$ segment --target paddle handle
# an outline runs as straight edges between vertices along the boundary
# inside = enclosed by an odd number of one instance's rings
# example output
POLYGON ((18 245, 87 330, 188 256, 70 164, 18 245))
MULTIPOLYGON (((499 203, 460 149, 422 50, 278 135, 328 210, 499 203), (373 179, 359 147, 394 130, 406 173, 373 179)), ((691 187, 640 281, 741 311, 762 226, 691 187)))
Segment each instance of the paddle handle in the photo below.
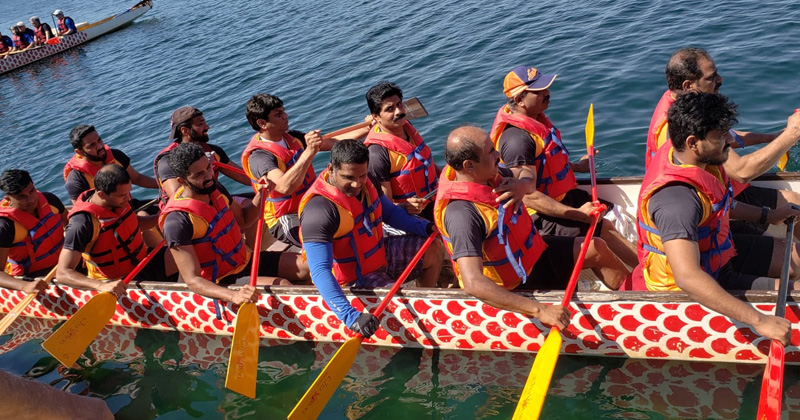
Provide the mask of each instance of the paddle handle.
POLYGON ((369 126, 369 123, 365 122, 360 123, 356 124, 340 129, 334 131, 323 135, 322 140, 328 140, 339 135, 343 134, 363 128, 369 126))
POLYGON ((605 204, 597 204, 591 214, 592 220, 587 231, 577 259, 563 297, 561 302, 561 306, 566 306, 571 299, 577 284, 578 278, 583 265, 588 248, 594 234, 599 217, 601 213, 605 212, 606 208, 605 204))
POLYGON ((372 313, 372 315, 378 317, 388 304, 394 294, 398 291, 409 275, 438 234, 438 231, 434 230, 422 246, 417 252, 411 261, 402 273, 393 286, 384 298, 380 305, 372 313))
POLYGON ((126 285, 130 283, 130 282, 155 256, 158 252, 165 244, 165 240, 162 240, 159 244, 154 247, 150 252, 123 280, 126 285))
POLYGON ((247 175, 244 170, 227 164, 222 163, 218 161, 214 161, 213 164, 216 167, 233 171, 243 175, 247 175))
POLYGON ((258 268, 260 260, 260 252, 263 233, 264 219, 263 221, 265 204, 268 193, 262 189, 261 193, 258 218, 252 261, 251 267, 250 286, 255 287, 256 285, 258 274, 258 268))
POLYGON ((791 256, 793 248, 793 241, 795 218, 791 217, 788 222, 785 241, 785 251, 779 287, 778 295, 775 312, 775 316, 780 317, 784 317, 785 315, 788 290, 789 276, 791 256))

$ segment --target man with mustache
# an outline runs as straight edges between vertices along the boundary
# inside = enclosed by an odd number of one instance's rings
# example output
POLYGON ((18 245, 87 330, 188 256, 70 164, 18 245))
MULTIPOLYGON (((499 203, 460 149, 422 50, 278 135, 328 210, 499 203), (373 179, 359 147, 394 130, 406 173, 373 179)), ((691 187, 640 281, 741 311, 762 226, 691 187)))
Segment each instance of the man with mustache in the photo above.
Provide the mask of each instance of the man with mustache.
MULTIPOLYGON (((138 172, 130 165, 130 158, 120 150, 109 148, 98 134, 94 126, 81 124, 73 128, 69 135, 70 141, 75 153, 65 166, 63 174, 68 194, 73 204, 75 204, 79 196, 86 191, 95 188, 94 177, 102 166, 111 163, 121 166, 128 174, 132 183, 141 187, 155 189, 159 187, 154 179, 138 172)), ((140 204, 137 199, 132 205, 136 208, 140 204)))
MULTIPOLYGON (((689 92, 679 95, 669 109, 668 118, 670 143, 657 151, 649 165, 641 187, 638 203, 638 257, 642 270, 634 273, 653 291, 683 291, 698 302, 715 311, 752 326, 759 334, 788 344, 791 324, 785 319, 763 314, 729 294, 725 290, 774 290, 778 288, 782 259, 787 244, 783 240, 762 235, 730 234, 729 219, 756 220, 761 217, 761 208, 735 201, 732 197, 732 188, 723 165, 731 154, 731 145, 734 141, 729 129, 737 122, 736 106, 724 96, 714 93, 689 92)), ((800 214, 790 203, 768 212, 767 221, 775 225, 800 214)), ((800 139, 800 112, 789 117, 784 133, 800 139)), ((790 274, 795 281, 800 273, 800 257, 797 246, 793 246, 790 274)), ((798 289, 796 281, 791 289, 798 289)))
MULTIPOLYGON (((769 170, 796 143, 798 139, 784 133, 765 134, 732 130, 731 134, 734 140, 732 147, 737 148, 756 144, 769 143, 768 145, 752 153, 739 156, 733 149, 724 165, 728 175, 732 179, 737 201, 762 207, 763 216, 758 219, 758 223, 733 223, 734 231, 746 233, 761 233, 765 230, 767 211, 788 203, 800 204, 800 194, 787 190, 780 190, 747 185, 749 181, 769 170)), ((669 143, 667 113, 670 106, 678 95, 684 92, 691 91, 710 93, 718 93, 723 81, 710 55, 704 49, 691 47, 676 51, 669 60, 665 70, 668 89, 662 96, 653 114, 647 136, 646 153, 646 169, 657 150, 669 143)), ((795 237, 800 238, 800 225, 795 231, 795 237)))
MULTIPOLYGON (((364 142, 369 151, 369 176, 378 181, 383 194, 410 214, 419 216, 432 221, 432 200, 426 197, 436 190, 438 182, 438 170, 434 162, 431 151, 411 123, 407 120, 403 103, 403 93, 399 87, 389 82, 382 82, 370 88, 366 94, 367 103, 374 122, 364 142)), ((386 227, 387 234, 395 238, 387 247, 387 251, 390 255, 401 254, 411 254, 423 244, 424 238, 386 227)), ((437 261, 425 261, 430 265, 420 280, 420 285, 426 287, 436 286, 440 276, 444 251, 442 243, 436 241, 431 246, 431 255, 429 259, 435 258, 433 254, 440 255, 437 261)))
MULTIPOLYGON (((168 154, 168 162, 180 186, 163 209, 158 221, 171 254, 174 258, 182 279, 192 291, 207 297, 224 300, 238 304, 257 301, 259 294, 257 290, 249 285, 251 253, 244 242, 240 227, 248 227, 259 219, 261 190, 256 194, 251 203, 245 202, 244 207, 219 190, 211 161, 201 146, 194 143, 189 142, 180 144, 168 154), (226 287, 231 284, 243 285, 240 290, 231 290, 226 287)), ((300 282, 308 280, 308 269, 299 253, 261 251, 257 285, 280 284, 292 284, 289 280, 300 282)))
MULTIPOLYGON (((170 137, 171 143, 157 154, 153 164, 154 173, 157 181, 160 195, 160 206, 162 207, 166 204, 167 198, 172 196, 179 187, 176 175, 168 163, 167 157, 172 150, 180 144, 187 143, 197 144, 216 161, 236 168, 241 169, 235 162, 231 161, 226 153, 220 146, 209 143, 208 131, 209 127, 202 113, 199 109, 189 106, 185 106, 177 109, 172 113, 170 121, 170 137)), ((247 176, 234 170, 225 168, 214 168, 215 180, 220 172, 232 179, 244 185, 250 186, 251 182, 247 176)), ((217 182, 218 187, 226 194, 228 193, 224 186, 217 182)))
MULTIPOLYGON (((518 178, 523 172, 533 174, 536 184, 536 191, 526 196, 524 202, 542 235, 550 235, 576 237, 585 235, 589 225, 593 208, 590 194, 585 191, 578 189, 574 171, 588 172, 588 156, 577 163, 570 163, 567 149, 562 141, 560 132, 543 112, 549 107, 550 99, 549 88, 558 75, 543 74, 533 67, 519 66, 511 70, 504 79, 504 92, 508 101, 497 113, 490 135, 495 147, 500 153, 502 161, 518 178)), ((635 247, 618 232, 612 224, 599 220, 595 235, 603 239, 618 258, 630 267, 637 265, 635 247)), ((603 201, 610 209, 614 204, 603 201)))

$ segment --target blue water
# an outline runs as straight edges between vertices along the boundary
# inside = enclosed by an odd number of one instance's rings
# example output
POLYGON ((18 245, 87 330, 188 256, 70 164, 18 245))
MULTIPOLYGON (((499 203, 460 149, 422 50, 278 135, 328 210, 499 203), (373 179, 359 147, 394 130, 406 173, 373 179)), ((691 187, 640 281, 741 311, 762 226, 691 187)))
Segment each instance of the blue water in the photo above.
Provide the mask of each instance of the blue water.
MULTIPOLYGON (((418 96, 431 115, 414 123, 440 160, 447 132, 466 122, 488 128, 504 100, 501 84, 507 70, 522 63, 559 76, 553 86, 549 113, 575 156, 583 154, 583 131, 589 104, 594 102, 599 176, 642 175, 645 134, 653 108, 666 87, 663 70, 669 55, 678 48, 691 45, 707 48, 725 80, 721 90, 741 106, 740 129, 771 132, 783 127, 789 114, 800 105, 797 98, 800 6, 795 2, 766 2, 620 1, 524 3, 514 1, 408 2, 374 1, 218 1, 156 0, 154 9, 127 28, 60 55, 0 76, 0 169, 19 167, 29 170, 40 189, 49 190, 67 200, 61 177, 63 165, 72 153, 67 132, 78 123, 94 124, 107 143, 126 152, 137 170, 149 175, 154 154, 167 144, 169 115, 178 106, 193 105, 205 111, 211 138, 237 160, 252 132, 244 117, 244 104, 253 93, 268 92, 283 98, 293 129, 329 131, 362 121, 367 112, 364 94, 371 85, 386 79, 401 85, 407 97, 418 96)), ((73 0, 16 2, 2 0, 0 29, 36 14, 49 23, 51 10, 58 6, 78 22, 98 20, 131 6, 135 1, 97 0, 90 2, 73 0)), ((633 401, 629 412, 602 413, 611 417, 670 418, 677 416, 650 411, 633 401)), ((217 389, 197 417, 219 418, 218 403, 236 398, 217 389)), ((420 407, 462 403, 460 399, 441 404, 439 394, 413 394, 420 407)), ((578 418, 557 408, 584 403, 588 399, 578 396, 550 409, 551 418, 578 418)), ((512 387, 495 418, 507 418, 519 389, 512 387)), ((13 365, 23 357, 19 351, 0 356, 3 366, 13 365)), ((495 396, 475 385, 476 398, 491 400, 495 396)), ((38 351, 25 356, 46 364, 50 359, 38 351)), ((748 396, 752 397, 759 381, 749 377, 748 396)), ((293 388, 284 399, 295 401, 303 391, 293 388)), ((244 191, 247 187, 226 181, 232 192, 244 191)), ((375 413, 384 416, 392 408, 378 404, 375 413)), ((597 392, 592 403, 602 407, 604 393, 597 392)), ((328 156, 320 153, 314 165, 320 169, 328 156)), ((135 196, 152 196, 151 192, 136 190, 135 196)), ((590 410, 583 418, 595 418, 598 412, 590 410)), ((174 412, 162 418, 186 418, 174 412)), ((439 418, 449 417, 446 410, 438 410, 439 418)), ((752 405, 743 410, 752 418, 752 405)), ((334 418, 346 416, 343 408, 334 418)), ((795 161, 789 169, 800 169, 795 161)))

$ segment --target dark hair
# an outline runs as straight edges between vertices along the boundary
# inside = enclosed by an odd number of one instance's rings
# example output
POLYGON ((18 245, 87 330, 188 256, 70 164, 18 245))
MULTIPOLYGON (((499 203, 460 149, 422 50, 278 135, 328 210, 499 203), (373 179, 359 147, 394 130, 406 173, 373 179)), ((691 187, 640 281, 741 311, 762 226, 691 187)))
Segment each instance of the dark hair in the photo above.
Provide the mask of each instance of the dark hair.
POLYGON ((74 127, 69 134, 69 138, 70 142, 74 149, 81 150, 83 145, 82 141, 84 137, 92 132, 96 132, 95 127, 91 125, 81 124, 74 127))
POLYGON ((384 81, 370 88, 366 94, 367 103, 371 114, 376 115, 380 112, 380 106, 382 101, 389 97, 396 95, 401 101, 403 98, 402 90, 396 85, 390 82, 384 81))
POLYGON ((7 195, 15 195, 19 194, 29 185, 33 182, 28 172, 20 169, 9 169, 4 171, 0 177, 0 189, 7 195))
POLYGON ((116 192, 117 186, 130 183, 131 181, 127 171, 120 166, 115 164, 106 164, 99 170, 94 178, 95 190, 100 191, 106 194, 110 194, 116 192))
POLYGON ((724 132, 730 130, 732 126, 738 122, 737 115, 737 106, 725 96, 720 94, 696 92, 691 91, 679 95, 668 111, 668 131, 673 147, 678 151, 683 151, 685 147, 685 141, 691 134, 704 140, 710 131, 719 130, 724 132))
POLYGON ((205 152, 201 146, 193 143, 181 143, 175 148, 171 150, 168 156, 168 162, 169 166, 177 177, 186 178, 189 174, 189 167, 195 162, 204 156, 205 156, 205 152))
POLYGON ((689 47, 678 50, 674 53, 670 59, 665 69, 668 88, 673 91, 678 91, 682 90, 682 85, 685 80, 694 81, 699 80, 702 76, 702 72, 699 67, 698 63, 700 58, 711 60, 711 56, 703 48, 689 47))
POLYGON ((259 131, 260 129, 257 123, 258 119, 268 120, 269 114, 273 110, 284 106, 283 102, 276 96, 268 94, 258 93, 250 98, 246 104, 245 114, 248 121, 254 130, 259 131))
MULTIPOLYGON (((445 154, 444 154, 446 163, 455 170, 459 171, 463 170, 463 161, 470 160, 479 163, 482 149, 474 139, 463 135, 466 130, 461 129, 474 126, 462 126, 453 130, 446 141, 445 154), (450 147, 451 143, 456 143, 458 147, 450 147)), ((475 128, 482 131, 479 127, 473 127, 475 128)))
POLYGON ((330 162, 334 170, 335 169, 340 169, 343 164, 361 164, 369 162, 369 153, 368 148, 358 140, 348 139, 337 141, 330 151, 331 158, 330 162))

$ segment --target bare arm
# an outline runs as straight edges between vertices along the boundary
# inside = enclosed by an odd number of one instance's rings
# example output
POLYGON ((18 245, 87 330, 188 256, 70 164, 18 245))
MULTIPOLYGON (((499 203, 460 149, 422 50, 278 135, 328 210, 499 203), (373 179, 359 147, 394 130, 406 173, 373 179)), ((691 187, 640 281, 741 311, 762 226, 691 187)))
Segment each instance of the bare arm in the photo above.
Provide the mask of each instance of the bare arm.
MULTIPOLYGON (((739 137, 742 141, 745 147, 748 146, 766 143, 768 143, 776 139, 782 132, 772 133, 756 133, 737 130, 733 130, 739 137)), ((738 142, 736 142, 731 146, 735 147, 739 147, 738 142)))
POLYGON ((539 302, 522 296, 504 289, 483 274, 483 265, 481 257, 462 257, 457 259, 456 263, 461 274, 465 292, 492 306, 538 318, 545 324, 557 326, 562 329, 569 325, 570 314, 567 309, 559 305, 545 305, 539 302))
POLYGON ((666 257, 672 269, 677 286, 687 293, 692 299, 714 311, 751 326, 760 334, 769 338, 781 341, 784 345, 788 344, 791 331, 791 325, 788 320, 760 313, 748 304, 736 298, 723 289, 716 280, 701 269, 699 249, 696 242, 685 239, 673 239, 663 244, 666 257))
MULTIPOLYGON (((220 170, 223 174, 239 183, 249 186, 251 185, 251 180, 247 175, 242 172, 237 171, 232 169, 221 167, 220 170)), ((238 164, 232 161, 230 161, 226 164, 240 170, 243 170, 238 164)))
POLYGON ((139 225, 140 230, 143 231, 149 230, 155 228, 157 225, 159 214, 151 215, 143 216, 137 215, 137 218, 139 225))
MULTIPOLYGON (((588 203, 578 209, 567 206, 542 193, 535 189, 534 192, 525 196, 523 202, 526 206, 548 216, 564 218, 586 223, 591 223, 591 212, 593 208, 592 203, 588 203)), ((534 186, 536 182, 536 172, 534 167, 529 165, 522 165, 511 169, 516 179, 527 178, 532 178, 534 186)))
POLYGON ((737 155, 732 149, 729 153, 728 160, 725 162, 724 167, 729 176, 734 179, 741 182, 748 182, 767 171, 778 162, 779 159, 795 145, 800 137, 800 113, 796 112, 788 118, 786 129, 772 141, 762 148, 754 152, 741 156, 737 155))
MULTIPOLYGON (((26 291, 24 292, 29 293, 43 290, 47 287, 46 283, 41 280, 27 281, 15 278, 7 273, 3 270, 0 270, 0 286, 9 289, 26 291)), ((2 266, 5 267, 9 253, 9 248, 0 248, 0 262, 2 262, 2 266)))
POLYGON ((206 297, 210 298, 219 299, 237 304, 241 304, 245 302, 256 302, 259 295, 258 291, 254 288, 248 285, 237 291, 218 285, 211 281, 207 280, 201 276, 201 267, 193 246, 189 245, 183 245, 170 248, 169 250, 175 261, 182 279, 192 291, 206 297))
POLYGON ((288 170, 284 172, 279 169, 273 169, 267 175, 267 179, 275 184, 275 191, 281 194, 286 195, 291 194, 299 188, 315 156, 322 146, 322 138, 319 133, 319 129, 305 134, 306 148, 301 154, 296 163, 288 170))
POLYGON ((145 188, 158 189, 158 185, 155 179, 151 177, 142 174, 135 170, 132 165, 128 165, 126 170, 131 180, 132 184, 145 188))
POLYGON ((63 284, 97 290, 101 292, 110 292, 120 296, 125 293, 127 286, 122 280, 108 281, 90 278, 76 271, 75 269, 82 257, 80 252, 66 249, 62 249, 59 258, 56 276, 58 282, 63 284))

